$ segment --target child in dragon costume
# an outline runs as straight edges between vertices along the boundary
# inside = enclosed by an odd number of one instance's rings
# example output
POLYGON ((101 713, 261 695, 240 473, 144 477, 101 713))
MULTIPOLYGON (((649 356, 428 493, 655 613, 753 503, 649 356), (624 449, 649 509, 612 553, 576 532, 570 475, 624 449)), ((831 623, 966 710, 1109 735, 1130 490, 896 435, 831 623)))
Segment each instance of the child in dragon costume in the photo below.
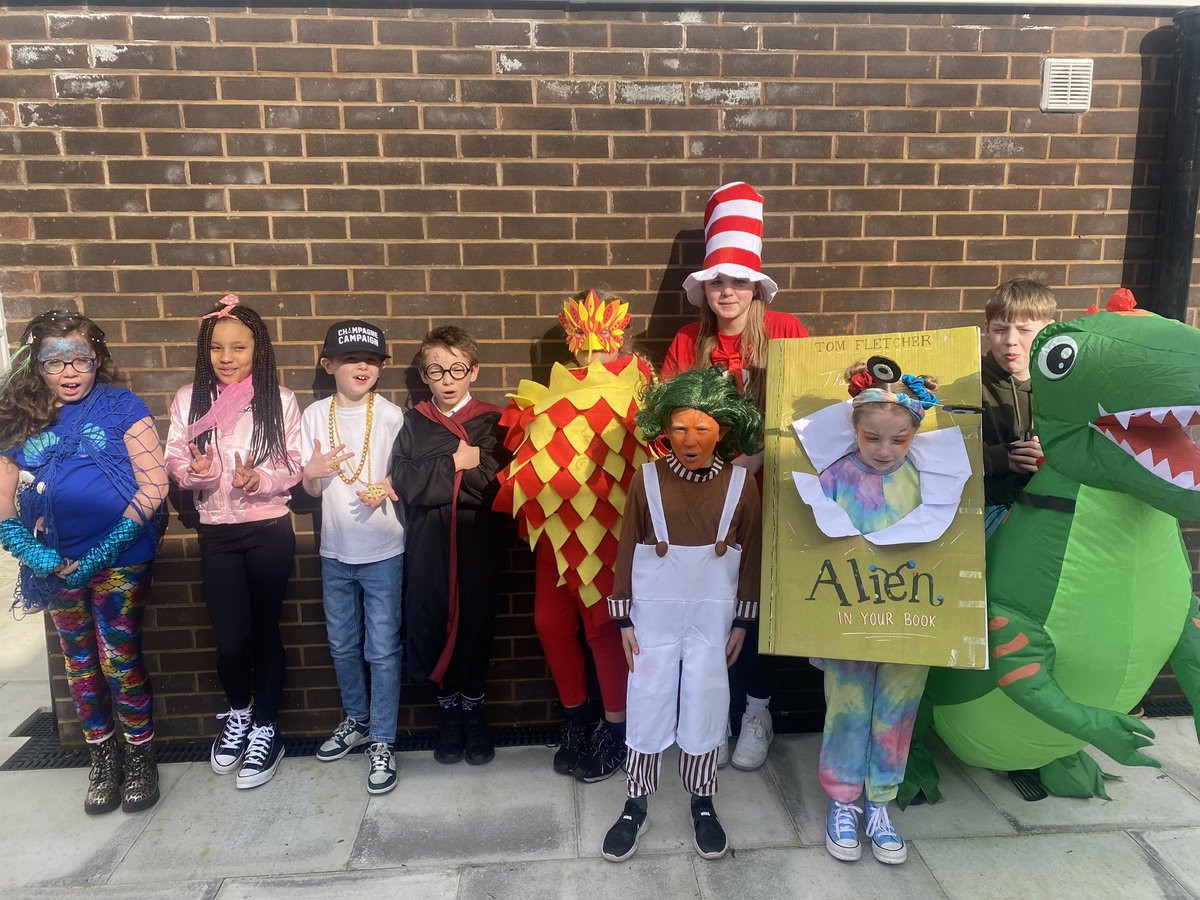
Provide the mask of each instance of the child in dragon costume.
MULTIPOLYGON (((1177 520, 1200 518, 1200 452, 1185 429, 1200 422, 1200 330, 1137 309, 1132 294, 1122 289, 1110 300, 1106 311, 1048 326, 1034 341, 1031 355, 1034 405, 1045 461, 989 544, 987 579, 992 667, 987 671, 934 669, 929 677, 922 717, 956 755, 968 764, 1002 771, 1035 770, 1043 789, 1059 796, 1106 797, 1103 772, 1083 748, 1090 744, 1124 765, 1159 765, 1143 752, 1154 736, 1147 724, 1124 713, 1142 696, 1167 660, 1192 706, 1200 712, 1200 616, 1192 589, 1192 571, 1177 520)), ((901 803, 923 792, 930 801, 940 799, 937 771, 921 741, 914 741, 901 803)))
POLYGON ((499 475, 501 487, 494 508, 517 518, 520 532, 536 553, 534 620, 565 714, 561 744, 553 759, 554 770, 591 783, 611 776, 624 761, 627 669, 618 628, 602 602, 610 594, 627 491, 638 467, 654 457, 635 421, 641 396, 653 377, 648 365, 637 356, 622 353, 629 306, 618 298, 604 300, 593 290, 583 297, 565 300, 559 320, 578 366, 553 365, 548 386, 523 379, 500 422, 509 429, 505 444, 515 458, 499 475), (595 724, 588 699, 587 668, 578 630, 580 618, 595 665, 604 709, 604 720, 595 724))

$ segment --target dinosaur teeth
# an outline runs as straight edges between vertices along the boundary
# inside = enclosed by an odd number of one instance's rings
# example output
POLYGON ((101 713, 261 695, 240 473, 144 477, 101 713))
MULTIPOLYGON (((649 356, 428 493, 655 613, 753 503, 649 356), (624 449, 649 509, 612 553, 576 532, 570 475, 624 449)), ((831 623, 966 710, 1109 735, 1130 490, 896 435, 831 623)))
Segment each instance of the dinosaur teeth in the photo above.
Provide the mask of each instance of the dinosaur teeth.
POLYGON ((1196 490, 1196 485, 1194 473, 1190 470, 1185 470, 1171 479, 1172 483, 1179 487, 1189 490, 1196 490))
POLYGON ((1173 410, 1167 406, 1162 408, 1154 408, 1147 410, 1153 420, 1161 424, 1162 424, 1168 415, 1173 415, 1173 410))

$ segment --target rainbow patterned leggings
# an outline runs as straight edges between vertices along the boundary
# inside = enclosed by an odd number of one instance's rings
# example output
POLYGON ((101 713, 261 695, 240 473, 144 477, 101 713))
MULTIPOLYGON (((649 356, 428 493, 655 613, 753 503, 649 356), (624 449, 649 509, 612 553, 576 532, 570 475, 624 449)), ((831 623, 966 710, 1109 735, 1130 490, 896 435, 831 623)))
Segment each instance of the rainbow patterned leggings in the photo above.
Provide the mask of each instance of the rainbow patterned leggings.
POLYGON ((113 712, 120 722, 124 737, 131 744, 141 744, 153 738, 152 689, 142 655, 142 621, 151 583, 151 564, 102 569, 82 588, 68 589, 49 603, 49 612, 59 634, 70 691, 88 743, 95 744, 106 740, 113 731, 113 712))

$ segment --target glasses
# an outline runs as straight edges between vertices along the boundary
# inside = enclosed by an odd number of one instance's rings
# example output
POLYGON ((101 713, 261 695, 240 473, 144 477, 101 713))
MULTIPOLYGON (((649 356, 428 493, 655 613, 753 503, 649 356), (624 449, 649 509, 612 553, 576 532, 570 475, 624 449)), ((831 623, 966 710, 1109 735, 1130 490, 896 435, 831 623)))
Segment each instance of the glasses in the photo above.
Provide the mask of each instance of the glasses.
POLYGON ((443 367, 437 364, 431 364, 423 369, 425 377, 430 381, 441 381, 447 373, 456 381, 465 378, 471 370, 471 367, 461 362, 457 362, 447 368, 443 367))
POLYGON ((39 363, 42 373, 49 375, 56 375, 62 373, 68 365, 77 373, 89 373, 95 370, 96 357, 78 357, 68 361, 57 358, 52 358, 44 360, 39 363))

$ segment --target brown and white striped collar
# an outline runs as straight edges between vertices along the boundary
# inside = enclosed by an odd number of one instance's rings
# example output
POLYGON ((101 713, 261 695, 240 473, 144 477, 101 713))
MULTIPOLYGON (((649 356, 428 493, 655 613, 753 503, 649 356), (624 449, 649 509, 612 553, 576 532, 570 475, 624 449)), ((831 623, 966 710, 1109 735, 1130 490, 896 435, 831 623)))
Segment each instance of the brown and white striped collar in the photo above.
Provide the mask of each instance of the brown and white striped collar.
POLYGON ((686 468, 678 458, 672 453, 666 457, 667 464, 671 471, 685 480, 695 482, 707 482, 717 476, 726 464, 715 454, 712 464, 705 469, 698 471, 692 471, 686 468))

